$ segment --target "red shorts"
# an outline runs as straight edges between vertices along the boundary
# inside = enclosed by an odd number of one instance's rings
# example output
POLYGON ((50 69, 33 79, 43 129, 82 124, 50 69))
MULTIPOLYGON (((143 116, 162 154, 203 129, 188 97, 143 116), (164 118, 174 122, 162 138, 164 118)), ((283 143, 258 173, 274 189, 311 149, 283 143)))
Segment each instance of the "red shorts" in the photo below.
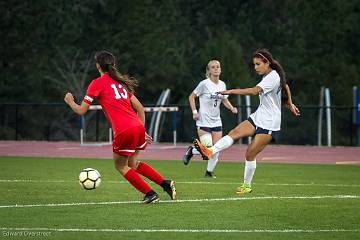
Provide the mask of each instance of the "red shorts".
POLYGON ((113 152, 120 155, 126 156, 130 156, 134 155, 136 149, 137 150, 143 150, 147 147, 147 143, 145 139, 145 131, 144 126, 140 125, 138 126, 127 129, 119 134, 115 136, 112 146, 113 146, 113 152))

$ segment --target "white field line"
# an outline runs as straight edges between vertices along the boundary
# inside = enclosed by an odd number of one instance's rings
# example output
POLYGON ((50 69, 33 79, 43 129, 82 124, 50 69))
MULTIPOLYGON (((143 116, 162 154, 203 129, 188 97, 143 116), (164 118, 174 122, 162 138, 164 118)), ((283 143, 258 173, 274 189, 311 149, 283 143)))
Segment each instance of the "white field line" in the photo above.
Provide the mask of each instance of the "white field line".
MULTIPOLYGON (((325 184, 305 183, 252 183, 252 185, 274 186, 314 186, 333 187, 360 187, 360 185, 356 184, 325 184)), ((200 182, 177 182, 175 183, 186 184, 201 184, 220 185, 236 185, 243 184, 240 182, 236 183, 226 182, 204 182, 198 181, 200 182)))
MULTIPOLYGON (((115 233, 124 232, 149 233, 150 232, 165 232, 188 233, 311 233, 334 232, 360 232, 360 229, 254 229, 250 230, 232 229, 93 229, 71 228, 20 228, 4 227, 0 227, 4 234, 8 234, 10 237, 11 233, 10 231, 18 231, 33 232, 37 231, 58 232, 117 232, 115 233)), ((21 235, 21 232, 16 233, 21 235)), ((14 235, 15 233, 11 234, 14 235)))
POLYGON ((72 182, 74 181, 57 180, 39 180, 23 179, 0 179, 0 183, 15 183, 19 182, 20 183, 59 183, 72 182))
MULTIPOLYGON (((360 187, 360 185, 358 184, 327 184, 305 183, 253 183, 253 185, 274 186, 310 186, 331 187, 360 187)), ((66 183, 75 182, 76 180, 77 179, 71 180, 42 180, 22 179, 0 179, 0 183, 66 183)), ((181 184, 198 184, 219 185, 237 185, 241 184, 240 182, 236 183, 237 182, 230 183, 232 182, 217 182, 213 181, 209 182, 205 182, 200 181, 194 182, 189 181, 189 182, 176 181, 176 183, 181 184)), ((108 183, 124 184, 128 184, 128 182, 126 181, 105 181, 108 183)))
MULTIPOLYGON (((257 200, 279 200, 283 199, 292 200, 296 200, 300 199, 305 200, 333 199, 360 199, 360 195, 321 195, 317 196, 274 196, 252 197, 242 197, 220 198, 213 198, 193 199, 167 200, 163 200, 159 203, 170 203, 174 204, 178 203, 205 202, 211 202, 234 201, 257 200)), ((0 209, 3 208, 23 208, 46 207, 66 207, 77 206, 100 205, 109 205, 132 204, 140 204, 140 201, 113 201, 109 202, 95 202, 63 203, 36 204, 24 204, 4 205, 0 205, 0 209)))

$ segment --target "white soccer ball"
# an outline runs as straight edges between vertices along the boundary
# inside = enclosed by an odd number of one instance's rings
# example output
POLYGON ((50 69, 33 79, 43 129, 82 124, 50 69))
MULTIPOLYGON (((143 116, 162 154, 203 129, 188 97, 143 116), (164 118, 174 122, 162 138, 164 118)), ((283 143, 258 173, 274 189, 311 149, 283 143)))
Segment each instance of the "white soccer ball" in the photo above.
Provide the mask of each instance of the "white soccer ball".
POLYGON ((82 187, 87 190, 92 190, 99 187, 99 186, 101 182, 101 177, 100 173, 96 169, 90 168, 86 168, 82 170, 79 175, 79 182, 82 187))

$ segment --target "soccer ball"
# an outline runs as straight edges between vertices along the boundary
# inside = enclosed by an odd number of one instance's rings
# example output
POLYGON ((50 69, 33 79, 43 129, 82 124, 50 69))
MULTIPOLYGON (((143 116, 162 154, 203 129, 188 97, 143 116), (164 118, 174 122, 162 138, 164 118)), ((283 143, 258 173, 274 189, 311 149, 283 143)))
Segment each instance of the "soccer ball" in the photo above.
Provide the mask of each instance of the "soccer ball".
POLYGON ((79 182, 82 187, 87 190, 92 190, 98 187, 100 187, 99 186, 101 182, 101 176, 99 172, 95 169, 91 168, 86 168, 82 170, 79 175, 79 182))

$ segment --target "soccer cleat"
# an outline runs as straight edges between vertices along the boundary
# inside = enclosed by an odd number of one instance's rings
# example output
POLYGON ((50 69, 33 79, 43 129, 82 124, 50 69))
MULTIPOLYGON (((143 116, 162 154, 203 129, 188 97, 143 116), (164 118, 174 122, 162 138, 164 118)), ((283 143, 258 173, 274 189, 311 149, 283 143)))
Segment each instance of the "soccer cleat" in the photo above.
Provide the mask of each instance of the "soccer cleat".
POLYGON ((159 201, 160 200, 159 196, 156 192, 152 191, 151 191, 145 195, 143 201, 141 201, 145 204, 155 203, 159 201))
POLYGON ((193 156, 193 155, 192 151, 194 147, 193 146, 189 146, 186 151, 183 157, 183 161, 184 165, 188 165, 190 161, 193 156))
POLYGON ((199 151, 204 161, 205 160, 209 160, 212 156, 212 150, 209 148, 208 148, 201 143, 198 139, 195 139, 193 143, 195 148, 199 151))
POLYGON ((206 171, 205 173, 205 177, 216 179, 216 177, 213 173, 213 172, 206 171))
POLYGON ((164 180, 163 184, 161 184, 165 192, 167 192, 171 199, 174 200, 175 200, 176 196, 176 192, 175 183, 173 180, 164 180))
POLYGON ((236 193, 238 194, 242 194, 251 193, 252 191, 251 185, 249 184, 243 183, 241 186, 236 189, 236 193))

